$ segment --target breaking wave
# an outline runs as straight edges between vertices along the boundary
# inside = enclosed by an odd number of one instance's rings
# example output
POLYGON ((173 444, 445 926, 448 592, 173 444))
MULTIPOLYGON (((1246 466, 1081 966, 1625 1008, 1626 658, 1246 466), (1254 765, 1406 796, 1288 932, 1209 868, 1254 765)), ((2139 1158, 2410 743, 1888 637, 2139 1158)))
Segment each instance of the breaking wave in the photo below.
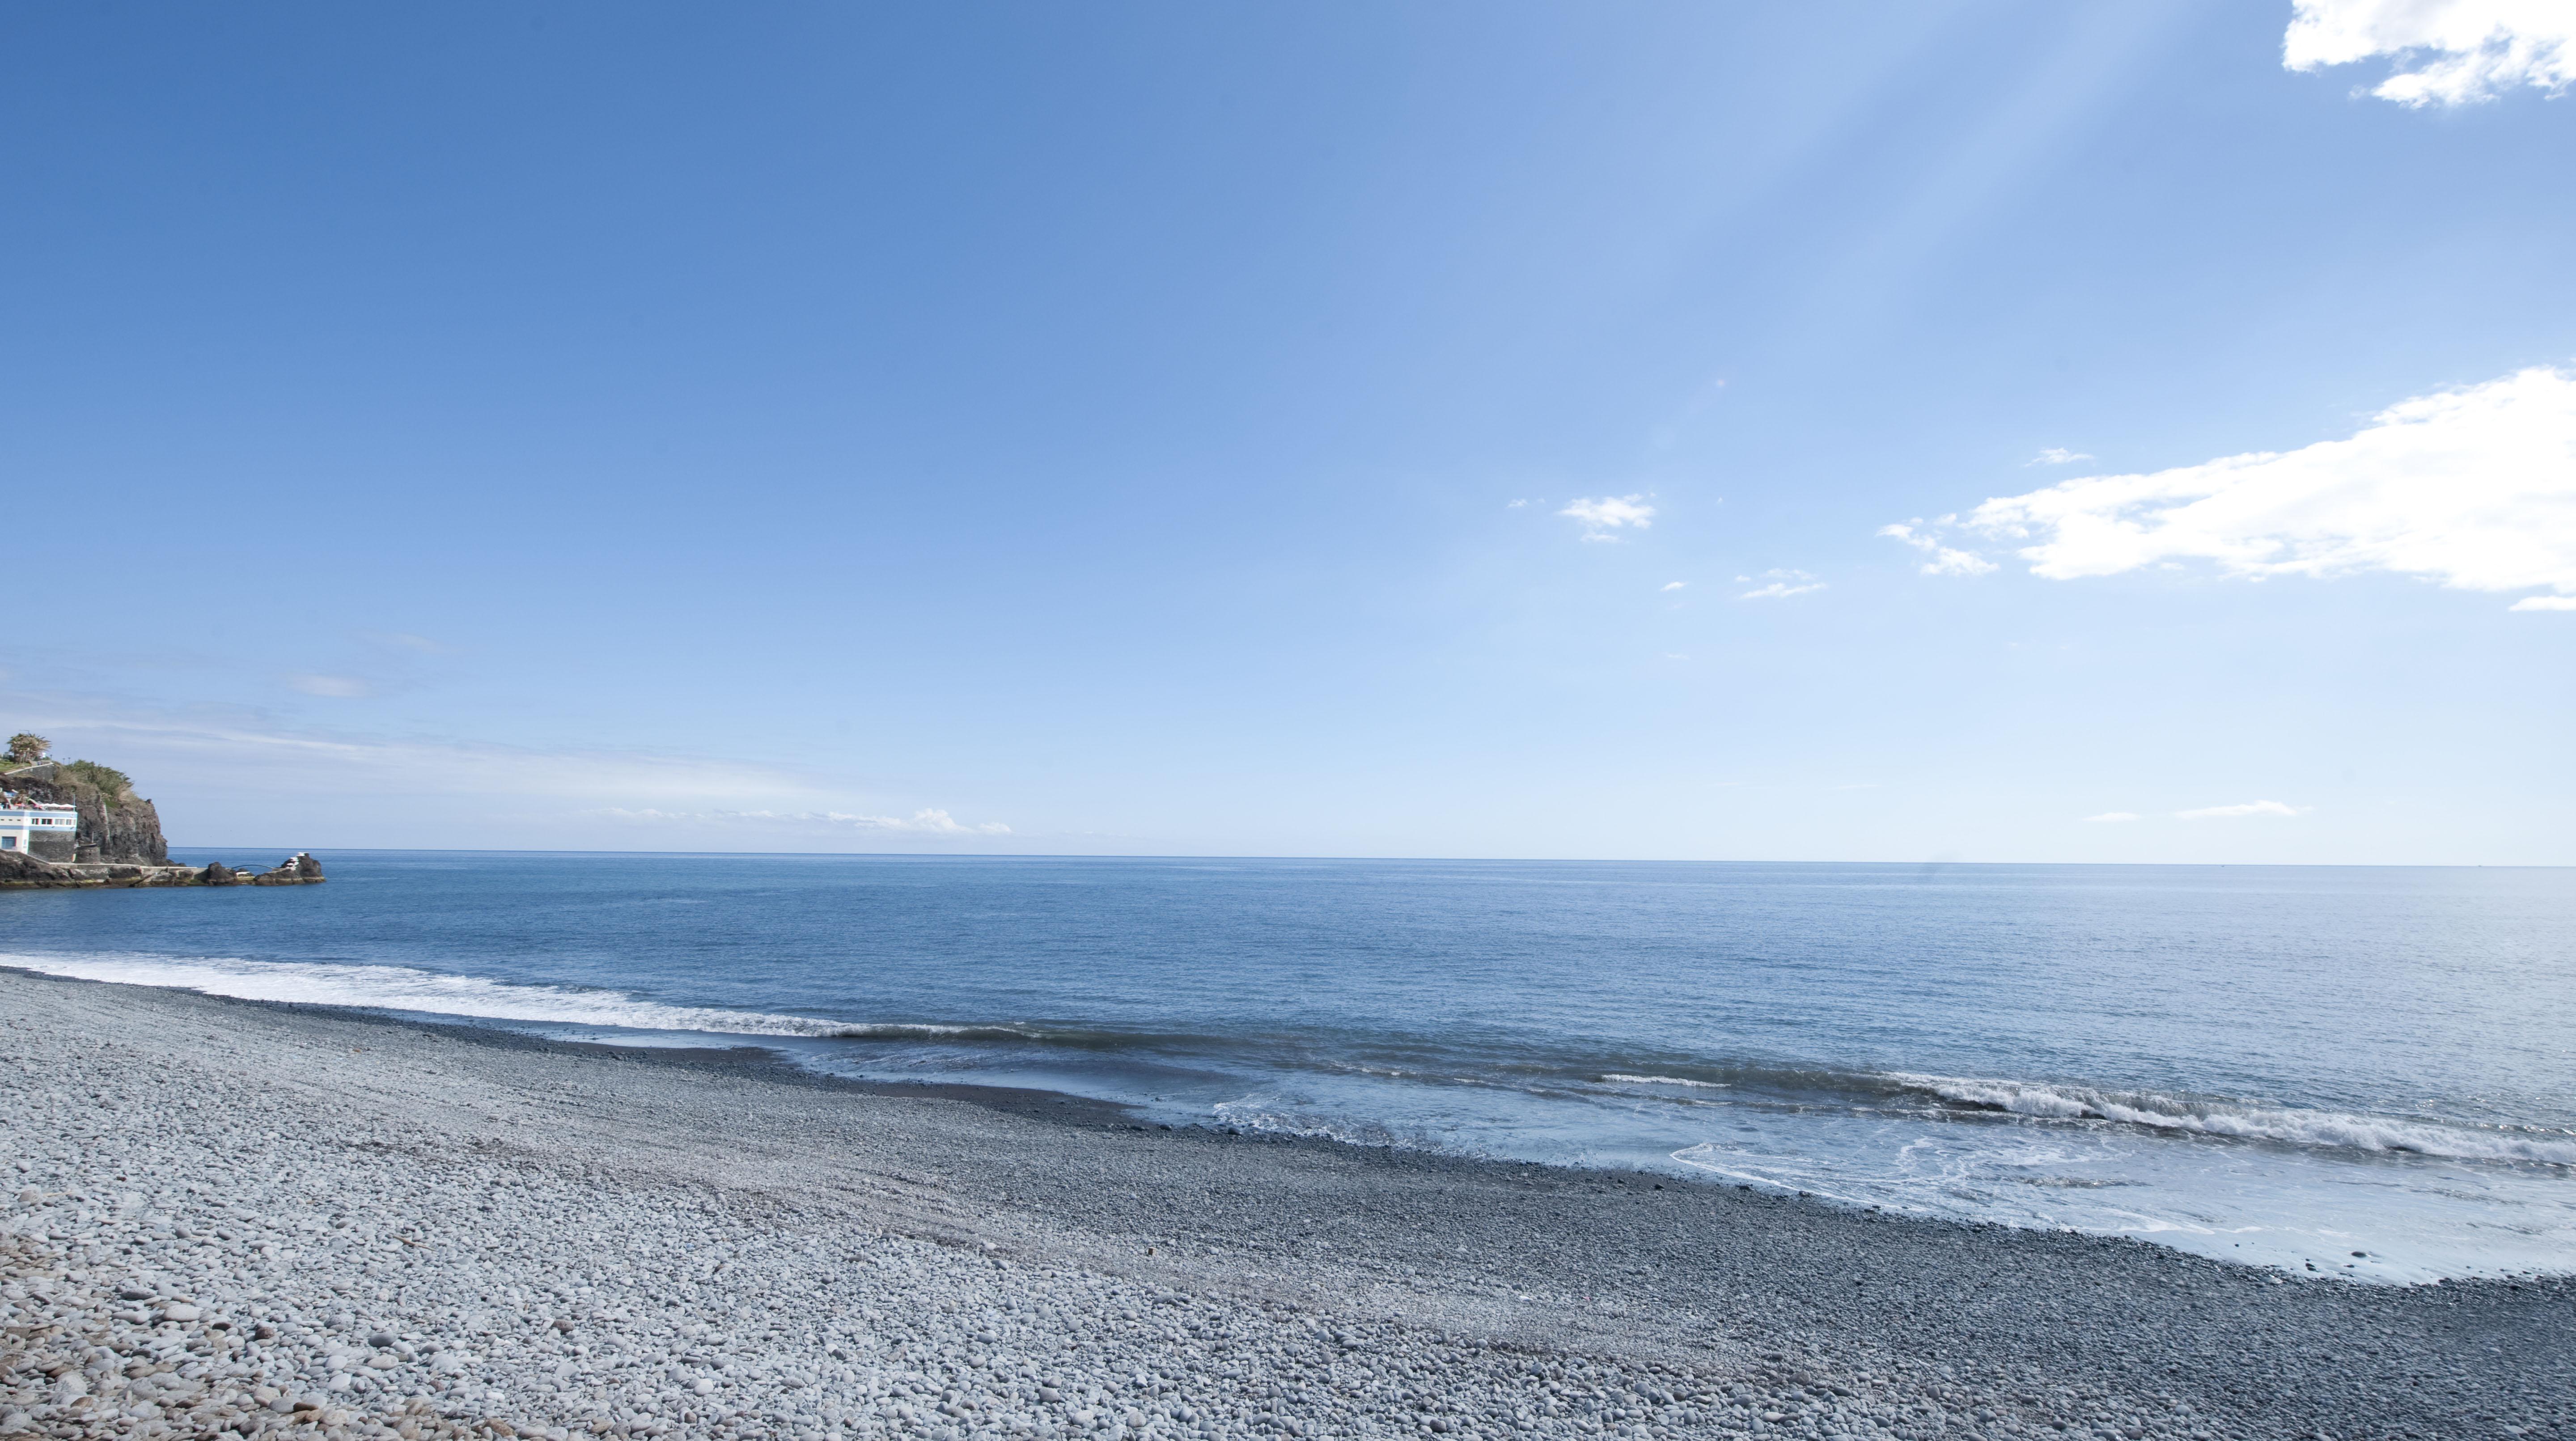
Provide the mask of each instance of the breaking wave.
POLYGON ((2175 1097, 2159 1093, 2106 1091, 2074 1085, 1933 1076, 1898 1073, 1889 1078, 1900 1087, 1956 1106, 2048 1120, 2104 1121, 2181 1133, 2383 1153, 2400 1152, 2467 1160, 2535 1162, 2576 1166, 2576 1137, 2560 1131, 2525 1132, 2324 1111, 2265 1107, 2175 1097))
POLYGON ((1670 1074, 1660 1059, 1644 1070, 1619 1070, 1613 1057, 1561 1055, 1539 1063, 1451 1054, 1399 1066, 1254 1034, 1184 1035, 1056 1023, 861 1022, 718 1007, 670 1004, 611 989, 485 979, 397 965, 261 961, 106 953, 47 955, 0 952, 0 965, 59 977, 175 989, 249 1000, 443 1015, 463 1018, 746 1037, 955 1046, 998 1044, 1100 1052, 1154 1051, 1252 1062, 1269 1074, 1323 1072, 1418 1084, 1527 1087, 1533 1078, 1662 1089, 1678 1105, 1814 1106, 1865 1113, 1924 1106, 2046 1122, 2136 1127, 2155 1132, 2369 1153, 2409 1153, 2464 1161, 2537 1163, 2576 1168, 2576 1135, 2559 1129, 2472 1125, 2043 1082, 1739 1065, 1706 1067, 1724 1080, 1670 1074), (1728 1092, 1704 1100, 1691 1093, 1728 1092))
POLYGON ((884 1035, 946 1035, 980 1028, 920 1026, 865 1026, 819 1018, 664 1004, 613 991, 489 980, 396 966, 169 958, 137 955, 48 956, 0 953, 0 965, 66 978, 176 989, 249 1000, 419 1012, 476 1018, 756 1036, 860 1039, 884 1035))

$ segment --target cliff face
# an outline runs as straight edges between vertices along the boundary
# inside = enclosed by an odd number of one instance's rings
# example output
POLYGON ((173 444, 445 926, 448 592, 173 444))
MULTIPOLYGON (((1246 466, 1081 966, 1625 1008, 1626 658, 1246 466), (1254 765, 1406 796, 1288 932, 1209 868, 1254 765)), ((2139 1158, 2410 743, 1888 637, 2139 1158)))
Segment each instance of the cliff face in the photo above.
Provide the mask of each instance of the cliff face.
POLYGON ((76 863, 167 865, 167 846, 154 804, 127 791, 113 798, 54 762, 46 761, 0 773, 0 786, 38 801, 75 805, 79 814, 76 863))

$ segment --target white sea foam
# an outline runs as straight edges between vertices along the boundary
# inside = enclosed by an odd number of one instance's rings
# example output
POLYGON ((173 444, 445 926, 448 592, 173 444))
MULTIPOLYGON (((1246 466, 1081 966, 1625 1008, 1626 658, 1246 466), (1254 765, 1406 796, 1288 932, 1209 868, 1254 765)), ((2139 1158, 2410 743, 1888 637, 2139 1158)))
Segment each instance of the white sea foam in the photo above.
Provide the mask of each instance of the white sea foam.
POLYGON ((1899 1074, 1890 1078, 1905 1086, 1964 1105, 2044 1119, 2099 1120, 2177 1132, 2374 1152, 2408 1152, 2456 1159, 2576 1165, 2576 1137, 2562 1132, 2531 1133, 2325 1111, 2264 1107, 2182 1099, 2151 1092, 2108 1092, 2086 1087, 2003 1080, 1899 1074))
POLYGON ((829 1037, 964 1032, 958 1027, 870 1026, 809 1017, 662 1004, 615 991, 504 982, 389 965, 265 962, 231 959, 186 959, 124 954, 57 956, 0 953, 0 965, 69 978, 186 990, 243 999, 416 1012, 463 1017, 754 1036, 829 1037))
POLYGON ((1599 1077, 1603 1083, 1666 1085, 1707 1089, 1727 1089, 1730 1083, 1705 1081, 1678 1077, 1610 1073, 1599 1077))

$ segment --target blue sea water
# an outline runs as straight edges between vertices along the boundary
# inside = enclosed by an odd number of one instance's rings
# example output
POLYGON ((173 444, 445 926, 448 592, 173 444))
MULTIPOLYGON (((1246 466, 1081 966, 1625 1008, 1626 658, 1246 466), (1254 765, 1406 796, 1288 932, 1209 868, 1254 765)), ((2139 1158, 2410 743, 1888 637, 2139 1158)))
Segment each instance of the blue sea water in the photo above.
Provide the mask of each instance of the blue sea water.
POLYGON ((1038 1086, 1136 1104, 1157 1117, 1793 1190, 1916 1214, 2123 1234, 2225 1258, 2382 1281, 2576 1268, 2576 870, 570 855, 357 852, 325 856, 330 883, 304 889, 10 893, 0 963, 69 976, 451 1017, 576 1039, 764 1045, 816 1070, 859 1077, 1038 1086))

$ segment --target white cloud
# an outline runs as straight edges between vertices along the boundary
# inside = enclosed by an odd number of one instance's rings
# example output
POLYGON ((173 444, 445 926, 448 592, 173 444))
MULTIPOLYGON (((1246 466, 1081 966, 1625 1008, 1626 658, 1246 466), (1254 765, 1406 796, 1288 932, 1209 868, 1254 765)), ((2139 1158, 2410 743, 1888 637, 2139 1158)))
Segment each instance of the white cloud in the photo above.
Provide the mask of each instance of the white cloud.
MULTIPOLYGON (((1808 572, 1792 569, 1773 569, 1764 573, 1763 578, 1771 583, 1741 595, 1741 599, 1784 598, 1827 588, 1827 583, 1821 582, 1808 572)), ((1738 582, 1748 582, 1751 578, 1739 576, 1738 582)))
POLYGON ((1526 507, 1530 502, 1526 499, 1513 499, 1507 503, 1506 508, 1521 508, 1526 507))
POLYGON ((1627 496, 1577 499, 1557 514, 1575 519, 1584 526, 1586 540, 1615 540, 1614 532, 1623 527, 1650 528, 1656 508, 1645 502, 1643 494, 1631 494, 1627 496))
POLYGON ((1988 534, 2035 542, 2019 550, 2037 575, 2054 579, 2110 575, 2143 567, 2204 558, 2233 574, 2255 577, 2384 571, 2423 576, 2455 589, 2494 591, 2545 587, 2576 596, 2576 376, 2542 366, 2476 386, 2409 399, 2382 412, 2352 437, 2287 452, 2238 455, 2155 473, 2086 478, 1981 504, 1967 522, 1988 534))
MULTIPOLYGON (((1935 536, 1917 531, 1927 523, 1918 518, 1907 523, 1890 524, 1880 528, 1875 534, 1897 539, 1923 552, 1928 558, 1921 568, 1922 573, 1928 575, 1977 575, 1997 570, 1997 564, 1972 553, 1942 545, 1935 536)), ((1937 527, 1956 523, 1956 516, 1944 516, 1932 524, 1937 527)))
POLYGON ((2475 103, 2527 85, 2555 93, 2576 81, 2576 9, 2563 0, 2294 0, 2294 13, 2284 37, 2284 66, 2302 72, 2384 56, 2392 58, 2398 70, 2371 91, 2378 97, 2413 107, 2475 103))
POLYGON ((2029 461, 2024 462, 2024 466, 2041 465, 2059 465, 2094 459, 2092 455, 2058 447, 2050 447, 2042 450, 2029 461))
POLYGON ((374 688, 365 680, 349 677, 307 674, 288 677, 287 684, 293 689, 309 695, 334 698, 362 698, 371 695, 374 688))
POLYGON ((2273 800, 2259 800, 2254 802, 2209 807, 2175 812, 2175 818, 2182 820, 2225 819, 2265 816, 2282 817, 2294 817, 2303 813, 2306 808, 2292 807, 2273 800))
POLYGON ((2531 596, 2518 601, 2507 609, 2518 612, 2561 611, 2576 611, 2576 596, 2531 596))
POLYGON ((1659 589, 1664 592, 1672 592, 1686 588, 1687 582, 1677 580, 1666 584, 1659 589))
POLYGON ((2137 813, 2115 811, 2084 817, 2086 823, 2112 823, 2135 822, 2141 818, 2137 813))

